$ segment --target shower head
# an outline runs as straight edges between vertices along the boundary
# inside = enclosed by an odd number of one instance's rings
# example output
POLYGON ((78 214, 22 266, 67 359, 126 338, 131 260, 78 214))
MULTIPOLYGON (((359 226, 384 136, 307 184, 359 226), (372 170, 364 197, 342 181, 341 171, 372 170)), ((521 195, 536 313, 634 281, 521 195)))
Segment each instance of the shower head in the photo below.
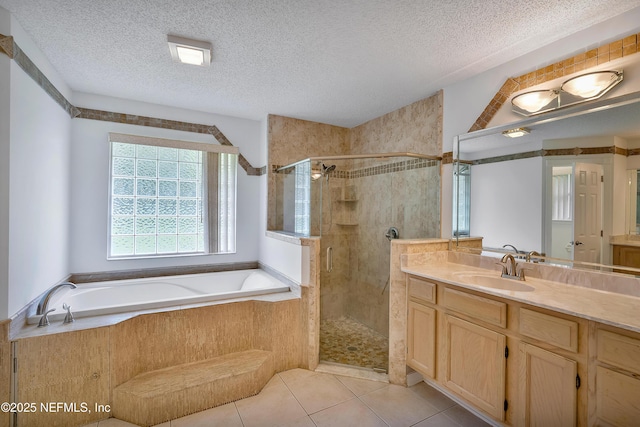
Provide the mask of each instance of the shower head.
POLYGON ((336 166, 334 163, 334 165, 326 166, 323 162, 322 167, 322 174, 325 175, 326 175, 335 170, 336 166))

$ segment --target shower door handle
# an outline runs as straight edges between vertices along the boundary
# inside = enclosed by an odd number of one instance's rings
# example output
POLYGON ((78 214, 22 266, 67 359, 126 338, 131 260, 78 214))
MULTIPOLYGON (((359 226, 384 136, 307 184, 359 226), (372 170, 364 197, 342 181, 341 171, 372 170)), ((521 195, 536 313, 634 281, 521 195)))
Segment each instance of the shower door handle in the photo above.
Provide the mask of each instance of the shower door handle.
POLYGON ((332 260, 333 251, 332 247, 328 247, 327 250, 327 255, 326 268, 327 272, 331 272, 333 268, 333 258, 332 260))

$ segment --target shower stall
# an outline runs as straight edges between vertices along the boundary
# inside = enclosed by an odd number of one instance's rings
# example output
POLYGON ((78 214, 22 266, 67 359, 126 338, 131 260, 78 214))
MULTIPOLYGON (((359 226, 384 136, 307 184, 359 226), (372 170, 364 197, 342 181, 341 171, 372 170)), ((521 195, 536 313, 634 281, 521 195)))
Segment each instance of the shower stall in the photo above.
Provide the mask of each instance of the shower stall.
POLYGON ((396 238, 408 239, 436 237, 440 236, 440 158, 409 153, 385 153, 381 154, 333 156, 308 158, 276 169, 276 229, 302 236, 319 236, 321 244, 320 305, 320 362, 335 363, 386 372, 388 367, 390 240, 396 238))

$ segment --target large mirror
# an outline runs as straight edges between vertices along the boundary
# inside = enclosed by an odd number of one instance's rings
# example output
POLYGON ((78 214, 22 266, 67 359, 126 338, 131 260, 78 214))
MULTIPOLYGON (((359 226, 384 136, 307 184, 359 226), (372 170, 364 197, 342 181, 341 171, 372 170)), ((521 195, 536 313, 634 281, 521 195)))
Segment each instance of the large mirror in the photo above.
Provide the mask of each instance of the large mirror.
POLYGON ((464 236, 482 237, 485 250, 516 251, 523 255, 535 251, 555 260, 574 264, 625 265, 640 269, 640 216, 638 171, 640 167, 640 92, 633 92, 571 108, 562 109, 505 125, 457 136, 454 142, 454 234, 458 239, 458 245, 464 247, 464 236), (502 132, 514 128, 527 128, 529 133, 519 138, 506 138, 502 132))

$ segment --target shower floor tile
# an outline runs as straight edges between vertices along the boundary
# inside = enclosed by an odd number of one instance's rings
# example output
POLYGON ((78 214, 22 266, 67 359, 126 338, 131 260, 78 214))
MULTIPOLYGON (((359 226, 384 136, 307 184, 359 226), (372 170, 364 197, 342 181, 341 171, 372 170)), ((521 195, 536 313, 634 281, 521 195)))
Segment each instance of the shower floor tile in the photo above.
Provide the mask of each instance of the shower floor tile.
POLYGON ((320 326, 320 361, 343 364, 371 369, 376 368, 388 369, 388 338, 387 338, 364 325, 347 317, 323 320, 320 326))

